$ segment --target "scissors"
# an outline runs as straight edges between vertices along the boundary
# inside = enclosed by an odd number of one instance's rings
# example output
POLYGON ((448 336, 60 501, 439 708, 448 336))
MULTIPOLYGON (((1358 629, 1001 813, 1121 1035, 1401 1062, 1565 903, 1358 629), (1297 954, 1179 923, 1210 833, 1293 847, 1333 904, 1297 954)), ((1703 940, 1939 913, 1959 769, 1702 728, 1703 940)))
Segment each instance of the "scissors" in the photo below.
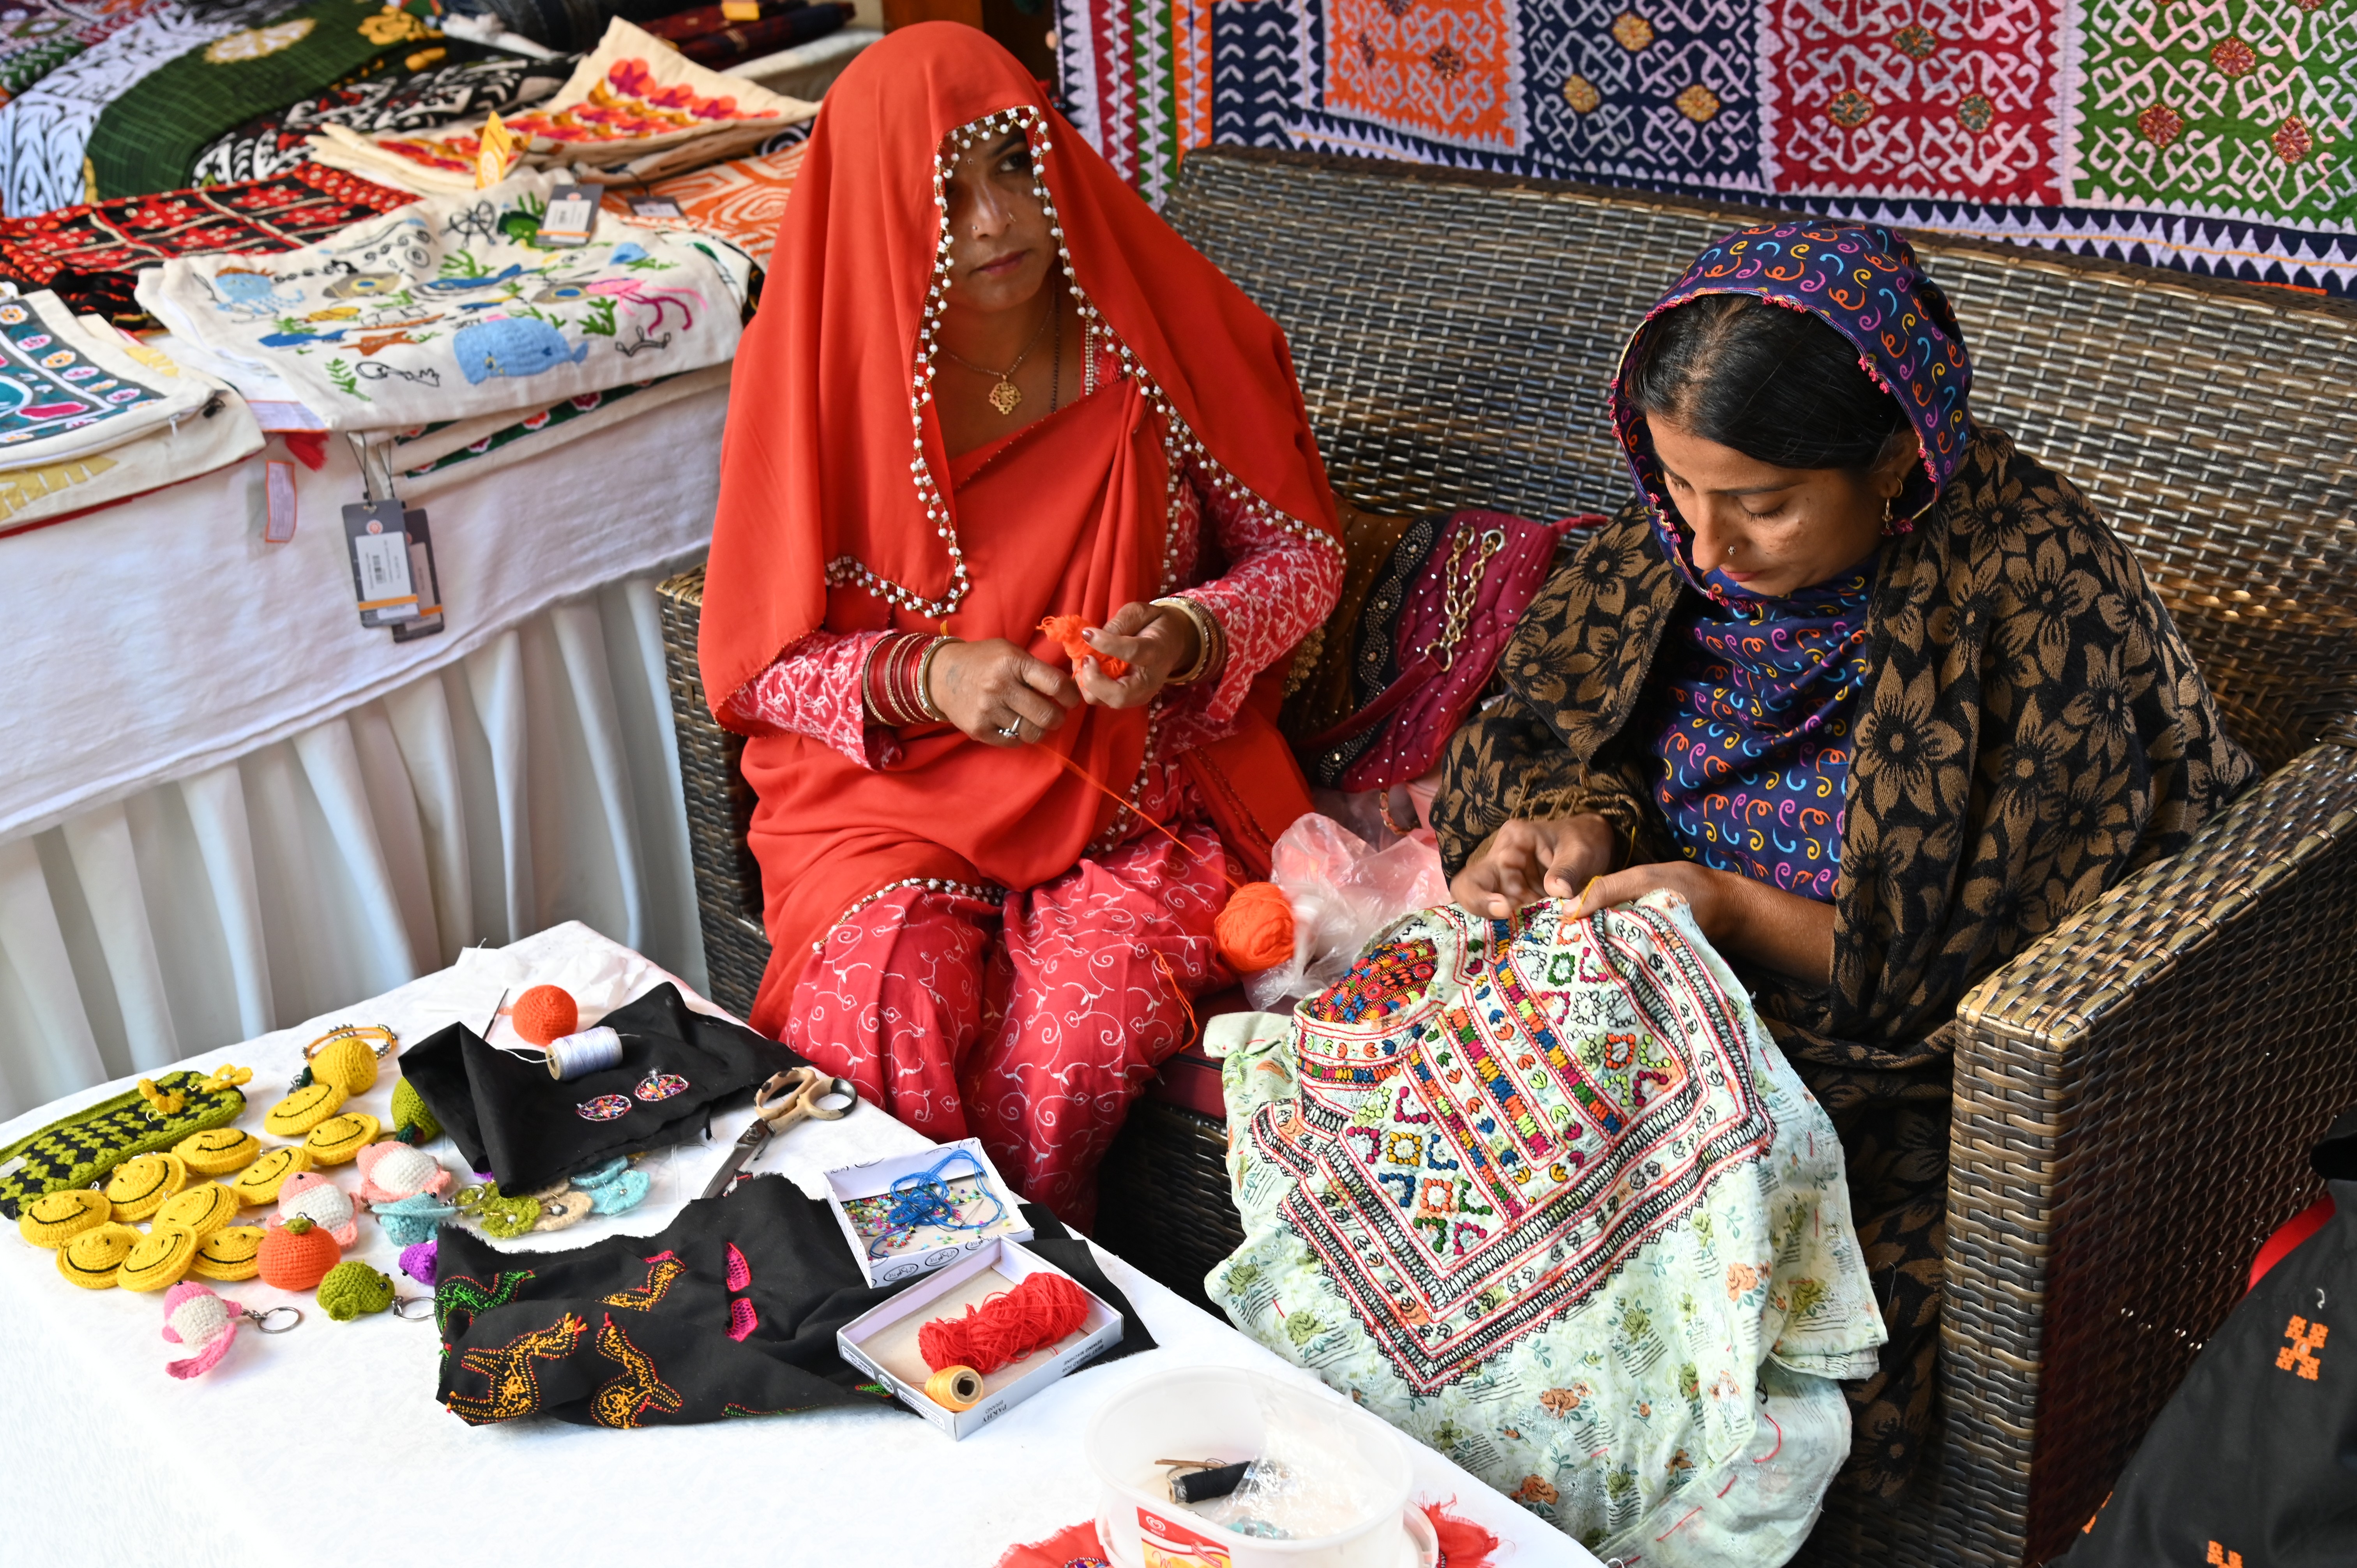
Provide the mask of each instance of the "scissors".
POLYGON ((773 1137, 780 1135, 806 1119, 840 1120, 859 1103, 856 1086, 848 1079, 830 1077, 807 1065, 771 1076, 756 1093, 754 1119, 736 1141, 734 1148, 700 1195, 704 1199, 721 1196, 773 1137))

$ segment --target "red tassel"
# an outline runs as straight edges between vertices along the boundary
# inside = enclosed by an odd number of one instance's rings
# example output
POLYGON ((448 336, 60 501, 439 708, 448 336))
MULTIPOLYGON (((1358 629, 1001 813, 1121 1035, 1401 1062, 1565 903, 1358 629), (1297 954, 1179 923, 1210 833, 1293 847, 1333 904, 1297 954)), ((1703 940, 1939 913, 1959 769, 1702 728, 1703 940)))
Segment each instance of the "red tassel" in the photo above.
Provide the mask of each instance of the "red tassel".
POLYGON ((1433 1528, 1439 1541, 1439 1568, 1491 1568, 1492 1558, 1501 1545, 1497 1536, 1477 1522, 1447 1510, 1457 1500, 1453 1496, 1447 1503, 1428 1502, 1418 1504, 1433 1528))
POLYGON ((919 1348, 929 1368, 935 1371, 962 1365, 985 1375, 1061 1339, 1081 1326, 1087 1317, 1089 1297, 1078 1283, 1060 1274, 1043 1273, 1029 1275, 1011 1289, 991 1297, 979 1307, 969 1306, 963 1318, 944 1317, 929 1321, 920 1328, 919 1348))
POLYGON ((1084 618, 1079 615, 1049 616, 1039 623, 1039 629, 1059 643, 1076 671, 1084 659, 1096 659, 1107 676, 1114 679, 1124 678, 1132 671, 1128 661, 1096 652, 1082 636, 1086 628, 1084 618))

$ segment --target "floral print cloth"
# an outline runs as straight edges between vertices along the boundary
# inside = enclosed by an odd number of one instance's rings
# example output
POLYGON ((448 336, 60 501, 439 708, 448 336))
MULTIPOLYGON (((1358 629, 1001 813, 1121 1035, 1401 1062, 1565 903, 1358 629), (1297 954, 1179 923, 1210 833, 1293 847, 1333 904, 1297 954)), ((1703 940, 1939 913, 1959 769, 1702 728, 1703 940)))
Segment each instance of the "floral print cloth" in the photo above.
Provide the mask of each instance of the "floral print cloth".
POLYGON ((333 430, 389 429, 547 406, 555 400, 727 360, 736 349, 749 263, 727 246, 602 220, 591 244, 552 248, 536 238, 553 177, 528 173, 478 194, 429 198, 285 255, 178 258, 142 278, 136 297, 185 344, 211 360, 233 383, 242 365, 283 377, 333 430))
POLYGON ((1224 1081, 1232 1130, 1230 1171, 1247 1240, 1206 1280, 1208 1293, 1246 1333, 1470 1470, 1609 1560, 1643 1547, 1645 1563, 1684 1568, 1781 1563, 1799 1544, 1848 1447, 1848 1420, 1834 1380, 1868 1372, 1885 1337, 1849 1213, 1840 1147, 1830 1122, 1768 1036, 1735 977, 1701 937, 1683 899, 1664 893, 1575 922, 1552 900, 1496 922, 1446 907, 1411 917, 1374 943, 1336 987, 1300 1004, 1286 1027, 1229 1025, 1224 1081))

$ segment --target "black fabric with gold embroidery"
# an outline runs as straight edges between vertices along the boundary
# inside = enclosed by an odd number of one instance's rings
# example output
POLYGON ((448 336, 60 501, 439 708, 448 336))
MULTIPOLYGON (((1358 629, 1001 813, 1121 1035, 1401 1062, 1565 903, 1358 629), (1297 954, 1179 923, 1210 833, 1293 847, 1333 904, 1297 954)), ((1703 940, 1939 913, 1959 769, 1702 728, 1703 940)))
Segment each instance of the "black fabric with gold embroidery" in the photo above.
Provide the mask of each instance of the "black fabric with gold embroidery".
POLYGON ((622 1154, 678 1144, 703 1133, 715 1105, 753 1090, 775 1073, 808 1064, 797 1054, 727 1020, 692 1011, 674 984, 666 983, 598 1020, 623 1036, 620 1065, 565 1082, 552 1079, 544 1061, 494 1049, 463 1024, 446 1027, 404 1054, 402 1070, 475 1171, 489 1171, 510 1194, 528 1191, 622 1154))
POLYGON ((2096 1516, 2056 1568, 2145 1568, 2157 1564, 2215 1564, 2222 1568, 2344 1568, 2357 1561, 2357 1110, 2336 1122, 2313 1160, 2335 1200, 2334 1217, 2270 1269, 2206 1345, 2096 1516))
MULTIPOLYGON (((844 1405, 894 1403, 888 1391, 838 1356, 836 1330, 911 1283, 868 1287, 831 1211, 780 1176, 751 1177, 726 1197, 692 1201, 659 1236, 613 1238, 565 1252, 505 1252, 477 1236, 445 1227, 437 1254, 436 1314, 444 1351, 436 1398, 459 1419, 479 1426, 535 1415, 617 1428, 689 1423, 844 1405)), ((1089 1252, 1042 1208, 1025 1207, 1036 1234, 1029 1246, 1123 1314, 1125 1337, 1098 1359, 1106 1361, 1155 1348, 1135 1312, 1089 1252)))

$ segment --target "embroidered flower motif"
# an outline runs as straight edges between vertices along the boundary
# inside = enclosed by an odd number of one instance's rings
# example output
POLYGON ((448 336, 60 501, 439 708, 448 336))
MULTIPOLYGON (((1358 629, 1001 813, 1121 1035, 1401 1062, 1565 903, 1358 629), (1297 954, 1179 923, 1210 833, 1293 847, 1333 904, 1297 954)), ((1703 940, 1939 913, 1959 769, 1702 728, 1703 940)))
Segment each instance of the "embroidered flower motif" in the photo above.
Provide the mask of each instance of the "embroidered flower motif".
POLYGON ((1559 1495, 1558 1489, 1535 1474, 1525 1476, 1518 1487, 1512 1495, 1514 1500, 1526 1504, 1551 1505, 1557 1501, 1559 1495))
POLYGON ((637 1085, 634 1091, 640 1101, 652 1103, 676 1096, 690 1088, 688 1081, 682 1076, 652 1069, 637 1085))
POLYGON ((208 45, 203 57, 209 63, 223 65, 261 59, 291 47, 307 36, 315 25, 314 19, 306 17, 230 34, 208 45))
POLYGON ((1428 58, 1428 62, 1434 71, 1445 81, 1451 81, 1463 72, 1466 63, 1463 56, 1450 46, 1444 44, 1434 50, 1428 58))
POLYGON ((1825 112, 1835 124, 1846 128, 1855 128, 1864 124, 1874 115, 1878 107, 1871 99, 1853 88, 1837 94, 1825 112))
POLYGON ((1900 52, 1911 59, 1920 61, 1929 57, 1938 46, 1936 37, 1918 22, 1908 26, 1892 38, 1892 43, 1900 52))
POLYGON ((2157 103, 2142 112, 2135 122, 2139 134, 2157 147, 2164 148, 2170 145, 2183 133, 2184 122, 2182 116, 2168 105, 2157 103))
POLYGON ((630 1112, 633 1104, 629 1097, 619 1094, 608 1094, 579 1103, 576 1112, 582 1119, 592 1122, 605 1122, 617 1119, 630 1112))
POLYGON ((1975 91, 1964 96, 1955 110, 1956 119, 1967 131, 1977 134, 1988 129, 1995 120, 1995 106, 1988 97, 1975 91))
POLYGON ((1566 103, 1577 113, 1587 115, 1601 104, 1601 94, 1595 85, 1583 76, 1575 73, 1566 81, 1562 88, 1562 95, 1566 103))
POLYGON ((2312 134, 2298 115, 2291 115, 2287 118, 2270 138, 2270 144, 2286 163, 2298 163, 2307 156, 2313 145, 2312 134))
POLYGON ((1655 32, 1652 23, 1632 11, 1621 13, 1611 25, 1610 35, 1631 53, 1640 52, 1654 41, 1655 32))
POLYGON ((2232 80, 2249 73, 2257 64, 2257 57, 2250 46, 2239 38, 2231 38, 2213 48, 2210 55, 2211 63, 2222 74, 2232 80))
POLYGON ((1718 113, 1722 106, 1721 99, 1706 87, 1698 83, 1687 87, 1674 99, 1674 104, 1682 113, 1697 124, 1706 124, 1718 113))

